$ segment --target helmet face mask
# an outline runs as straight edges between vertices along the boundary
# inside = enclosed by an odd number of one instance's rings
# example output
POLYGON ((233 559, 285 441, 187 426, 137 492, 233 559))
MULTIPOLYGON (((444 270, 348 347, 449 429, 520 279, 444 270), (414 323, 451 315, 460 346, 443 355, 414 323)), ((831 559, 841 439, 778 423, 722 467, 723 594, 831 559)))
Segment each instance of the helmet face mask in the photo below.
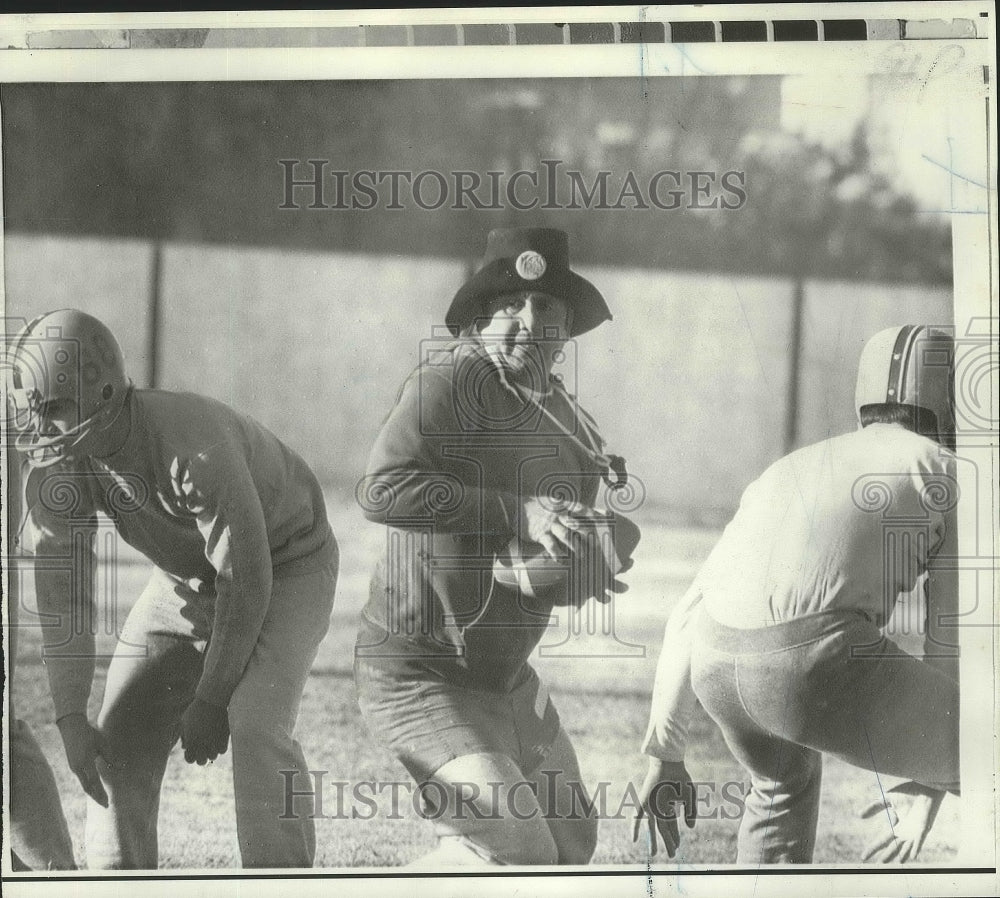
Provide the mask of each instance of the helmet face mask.
POLYGON ((6 425, 16 436, 15 445, 33 467, 48 467, 69 458, 91 455, 100 447, 100 437, 117 420, 124 408, 131 383, 125 374, 122 353, 111 331, 97 319, 76 310, 60 310, 37 317, 18 336, 11 350, 7 372, 6 425))
MULTIPOLYGON (((46 407, 52 403, 42 403, 32 412, 29 425, 18 432, 15 442, 16 449, 25 455, 32 467, 45 468, 69 459, 91 455, 98 446, 98 437, 116 420, 123 407, 123 403, 117 408, 106 406, 88 418, 73 426, 62 428, 52 424, 54 417, 46 407)), ((60 424, 68 419, 65 414, 59 414, 60 424)))
POLYGON ((866 418, 861 414, 886 406, 905 406, 912 409, 909 428, 953 450, 955 442, 954 383, 953 378, 954 344, 950 335, 944 331, 923 325, 905 325, 884 330, 873 336, 865 346, 859 362, 855 404, 860 423, 864 426, 866 418))

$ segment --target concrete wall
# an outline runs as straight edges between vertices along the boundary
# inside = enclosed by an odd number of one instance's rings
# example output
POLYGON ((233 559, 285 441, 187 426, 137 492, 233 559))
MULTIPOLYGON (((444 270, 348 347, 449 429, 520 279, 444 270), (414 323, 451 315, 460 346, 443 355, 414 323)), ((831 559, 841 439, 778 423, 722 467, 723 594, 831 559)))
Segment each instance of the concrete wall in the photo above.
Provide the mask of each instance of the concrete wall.
MULTIPOLYGON (((332 490, 347 500, 362 472, 367 452, 404 376, 420 358, 421 341, 440 337, 443 312, 466 272, 463 260, 166 244, 161 255, 160 387, 204 392, 253 415, 302 453, 332 490)), ((605 294, 616 318, 567 348, 566 381, 601 424, 611 450, 627 456, 631 470, 645 482, 651 505, 684 521, 717 523, 731 513, 744 486, 783 451, 793 285, 790 281, 701 273, 579 267, 605 294)), ((24 317, 71 304, 103 318, 119 337, 137 383, 145 386, 154 246, 145 242, 10 235, 5 240, 6 315, 24 317)), ((798 445, 852 428, 854 368, 865 340, 880 328, 910 320, 949 324, 952 298, 947 290, 865 283, 807 283, 803 322, 798 445)))

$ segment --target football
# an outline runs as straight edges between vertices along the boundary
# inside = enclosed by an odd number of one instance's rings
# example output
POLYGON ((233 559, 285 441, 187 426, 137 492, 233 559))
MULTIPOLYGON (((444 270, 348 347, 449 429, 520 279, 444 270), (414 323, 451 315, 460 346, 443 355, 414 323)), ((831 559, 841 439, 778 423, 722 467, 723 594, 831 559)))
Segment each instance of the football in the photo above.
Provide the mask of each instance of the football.
POLYGON ((593 596, 603 602, 609 600, 612 593, 625 591, 626 587, 615 578, 632 566, 631 556, 639 540, 640 530, 633 522, 621 515, 601 514, 588 521, 582 521, 582 528, 573 535, 573 547, 557 558, 552 558, 539 543, 513 538, 495 558, 493 573, 495 581, 526 596, 547 599, 558 605, 581 605, 593 596))
POLYGON ((560 558, 551 558, 540 543, 519 540, 515 536, 495 559, 493 571, 495 580, 502 585, 518 590, 527 596, 540 597, 556 590, 565 591, 568 584, 570 565, 569 553, 560 558))

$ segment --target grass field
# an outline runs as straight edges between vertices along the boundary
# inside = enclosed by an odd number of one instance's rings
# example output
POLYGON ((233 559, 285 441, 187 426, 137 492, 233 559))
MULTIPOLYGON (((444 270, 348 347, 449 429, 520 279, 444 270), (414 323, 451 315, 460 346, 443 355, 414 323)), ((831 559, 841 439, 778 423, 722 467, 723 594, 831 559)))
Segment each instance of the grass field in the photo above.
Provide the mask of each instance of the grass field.
MULTIPOLYGON (((716 532, 645 524, 629 590, 614 606, 614 635, 571 635, 568 620, 555 621, 534 662, 549 688, 579 757, 585 783, 607 782, 607 806, 612 816, 626 800, 621 819, 601 820, 595 864, 646 864, 645 846, 631 843, 631 807, 625 798, 628 781, 641 779, 646 764, 638 749, 645 728, 654 669, 666 616, 718 536, 716 532)), ((312 769, 326 771, 325 812, 337 815, 335 782, 409 781, 404 769, 385 751, 370 742, 356 704, 351 669, 357 615, 366 598, 369 571, 381 545, 382 529, 365 523, 353 509, 329 504, 341 549, 342 567, 332 625, 304 694, 297 734, 312 769)), ((186 765, 176 748, 167 770, 160 811, 160 865, 165 868, 238 868, 229 755, 204 768, 186 765)), ((430 824, 420 819, 404 796, 397 819, 317 819, 317 866, 326 868, 395 866, 411 861, 433 845, 430 824)), ((39 633, 29 622, 34 600, 29 577, 26 583, 14 697, 16 712, 30 724, 55 770, 79 861, 83 863, 84 796, 65 762, 39 657, 39 633)), ((857 864, 864 845, 885 826, 885 817, 862 822, 856 814, 880 793, 874 775, 827 759, 815 863, 820 864, 857 864)), ((732 864, 738 821, 722 817, 735 807, 720 800, 717 792, 702 809, 717 819, 700 819, 694 832, 686 831, 678 861, 683 864, 732 864)), ((713 722, 700 711, 693 730, 688 766, 695 780, 717 783, 744 781, 713 722)), ((920 858, 922 863, 946 863, 955 857, 958 802, 948 797, 920 858)), ((137 596, 149 574, 148 566, 130 556, 117 569, 119 599, 125 606, 137 596)), ((91 704, 95 715, 103 687, 107 658, 100 662, 91 704)), ((104 637, 99 649, 110 653, 114 638, 104 637)), ((368 817, 367 805, 355 803, 358 813, 368 817)), ((653 863, 668 863, 663 853, 653 863)))

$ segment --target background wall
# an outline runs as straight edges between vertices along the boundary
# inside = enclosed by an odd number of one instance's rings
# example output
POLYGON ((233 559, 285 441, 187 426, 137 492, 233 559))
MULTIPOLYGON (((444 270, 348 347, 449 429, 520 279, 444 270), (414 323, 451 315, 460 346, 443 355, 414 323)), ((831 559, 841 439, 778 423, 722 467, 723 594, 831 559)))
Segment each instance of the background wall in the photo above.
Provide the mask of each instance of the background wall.
MULTIPOLYGON (((420 359, 421 341, 440 339, 444 309, 467 274, 465 260, 423 256, 297 251, 273 248, 12 234, 6 240, 7 317, 29 317, 49 309, 76 305, 105 320, 119 337, 136 383, 147 386, 151 328, 150 301, 155 280, 159 289, 158 380, 160 387, 206 393, 255 416, 303 454, 328 487, 348 501, 363 470, 367 452, 403 378, 420 359)), ((579 339, 567 355, 574 368, 565 372, 567 383, 600 424, 612 450, 627 456, 631 470, 647 484, 648 512, 686 522, 716 524, 732 513, 743 487, 784 451, 794 282, 789 278, 589 266, 576 267, 606 295, 616 319, 579 339)), ((863 342, 880 328, 911 321, 951 322, 951 291, 922 285, 805 281, 795 444, 800 446, 853 427, 854 372, 863 342)))

